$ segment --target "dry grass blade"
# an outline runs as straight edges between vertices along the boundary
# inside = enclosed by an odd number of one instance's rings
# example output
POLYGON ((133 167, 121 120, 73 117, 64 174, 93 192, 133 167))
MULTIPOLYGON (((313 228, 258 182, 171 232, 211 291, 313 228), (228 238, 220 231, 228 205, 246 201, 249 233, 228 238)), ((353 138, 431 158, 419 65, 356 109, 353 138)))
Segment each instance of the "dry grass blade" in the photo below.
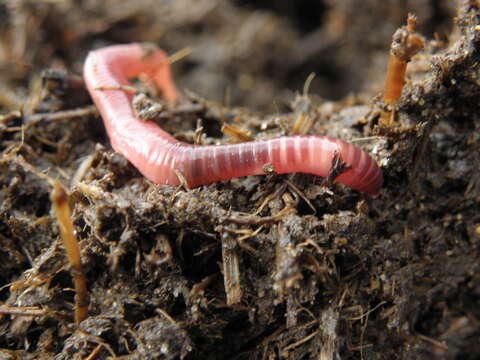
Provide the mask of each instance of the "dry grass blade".
POLYGON ((72 273, 74 280, 76 294, 75 301, 75 321, 77 325, 82 321, 88 317, 88 304, 89 302, 85 276, 83 272, 81 260, 80 251, 77 240, 74 234, 73 224, 71 218, 71 213, 69 203, 69 198, 67 192, 59 182, 53 180, 53 190, 51 194, 51 200, 58 222, 66 253, 72 268, 72 273))

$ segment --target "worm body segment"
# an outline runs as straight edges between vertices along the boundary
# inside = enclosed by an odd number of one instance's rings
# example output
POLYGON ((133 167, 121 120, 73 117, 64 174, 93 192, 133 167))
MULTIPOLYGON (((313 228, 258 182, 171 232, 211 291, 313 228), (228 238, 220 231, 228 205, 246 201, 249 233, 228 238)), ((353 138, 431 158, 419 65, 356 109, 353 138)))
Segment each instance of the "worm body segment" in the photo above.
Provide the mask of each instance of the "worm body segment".
POLYGON ((365 151, 342 140, 323 136, 300 136, 282 137, 266 140, 227 145, 197 146, 180 142, 164 131, 153 122, 140 120, 135 116, 132 106, 133 94, 124 88, 129 85, 128 79, 144 73, 157 84, 166 100, 173 103, 177 98, 177 92, 171 76, 167 56, 159 49, 146 48, 141 44, 129 44, 112 46, 90 52, 84 66, 84 77, 88 89, 103 118, 113 148, 127 158, 142 174, 153 182, 161 184, 179 185, 178 173, 182 174, 189 186, 193 187, 218 181, 244 176, 265 174, 265 166, 270 165, 276 173, 288 173, 297 172, 314 174, 326 178, 329 174, 335 154, 349 166, 334 180, 359 191, 372 195, 377 194, 383 182, 383 176, 375 161, 365 151))

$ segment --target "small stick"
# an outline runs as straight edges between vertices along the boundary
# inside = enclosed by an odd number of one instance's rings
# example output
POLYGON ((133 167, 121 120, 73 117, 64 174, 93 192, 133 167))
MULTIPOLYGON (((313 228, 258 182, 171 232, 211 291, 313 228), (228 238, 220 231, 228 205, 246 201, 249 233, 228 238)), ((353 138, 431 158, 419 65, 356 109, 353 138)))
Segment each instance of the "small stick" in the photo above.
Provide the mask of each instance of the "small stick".
POLYGON ((285 215, 290 215, 290 211, 280 212, 275 215, 262 217, 252 215, 240 217, 233 216, 225 219, 225 221, 241 225, 262 225, 267 224, 267 225, 276 223, 284 219, 285 215))
POLYGON ((168 57, 168 62, 170 65, 188 56, 192 53, 192 48, 188 47, 186 47, 176 52, 168 57))
POLYGON ((198 145, 202 145, 203 141, 204 128, 202 124, 202 120, 199 118, 197 121, 195 132, 194 144, 198 145))
POLYGON ((289 345, 282 349, 282 354, 288 355, 288 350, 289 350, 298 346, 310 340, 315 336, 321 332, 318 330, 317 330, 315 331, 301 339, 289 345))
POLYGON ((138 93, 138 91, 135 87, 126 85, 120 85, 116 84, 118 85, 104 86, 100 86, 94 89, 94 90, 99 91, 106 91, 115 90, 124 91, 129 93, 136 94, 138 93))
POLYGON ((67 193, 61 184, 57 180, 52 180, 53 186, 53 190, 51 194, 51 200, 58 222, 68 259, 71 265, 71 270, 74 281, 76 294, 75 299, 75 321, 78 327, 79 323, 88 317, 88 306, 89 302, 85 276, 82 268, 80 252, 77 240, 74 234, 73 224, 71 218, 71 212, 69 204, 69 198, 67 193))
POLYGON ((103 345, 102 344, 98 344, 97 346, 90 354, 85 360, 92 360, 99 354, 103 347, 103 345))
POLYGON ((238 252, 235 248, 235 242, 232 238, 228 237, 222 237, 222 256, 224 284, 226 295, 227 305, 233 305, 241 302, 242 296, 242 290, 240 282, 240 264, 238 252))
POLYGON ((49 310, 38 307, 34 306, 28 307, 12 306, 4 305, 0 305, 0 315, 4 315, 9 314, 7 315, 28 316, 40 316, 45 315, 48 311, 49 310))
POLYGON ((38 113, 26 116, 25 120, 27 127, 38 122, 43 120, 50 121, 68 120, 68 119, 91 115, 98 115, 98 109, 92 105, 81 108, 70 110, 65 110, 52 113, 38 113))
POLYGON ((315 214, 316 212, 316 210, 312 203, 309 201, 305 194, 292 183, 290 181, 286 180, 284 180, 285 182, 288 186, 288 188, 304 200, 307 204, 313 211, 315 214))
POLYGON ((238 126, 225 123, 222 127, 221 129, 222 133, 233 138, 235 142, 245 142, 252 141, 253 137, 249 131, 245 129, 238 126))
POLYGON ((315 122, 316 118, 304 113, 305 112, 300 112, 302 113, 299 113, 292 127, 292 133, 296 135, 305 135, 310 131, 313 126, 315 122))

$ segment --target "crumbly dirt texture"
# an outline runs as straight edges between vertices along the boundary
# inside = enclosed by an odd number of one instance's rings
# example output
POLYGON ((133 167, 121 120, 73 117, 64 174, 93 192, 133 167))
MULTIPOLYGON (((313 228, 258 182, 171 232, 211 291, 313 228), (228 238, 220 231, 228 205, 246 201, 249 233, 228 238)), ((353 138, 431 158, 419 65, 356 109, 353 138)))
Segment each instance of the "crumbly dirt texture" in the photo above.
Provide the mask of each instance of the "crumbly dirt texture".
POLYGON ((480 5, 478 1, 417 0, 397 2, 378 0, 269 1, 175 0, 48 1, 10 0, 0 3, 0 359, 478 359, 480 352, 480 111, 480 5), (191 54, 173 63, 173 73, 184 98, 175 108, 157 106, 157 122, 181 141, 214 145, 247 138, 259 139, 302 132, 340 137, 365 149, 380 163, 386 181, 379 196, 374 199, 337 184, 326 186, 318 177, 302 174, 254 176, 203 186, 192 190, 152 184, 112 148, 81 79, 82 63, 90 49, 134 41, 154 42, 171 54, 187 47, 191 54), (406 22, 407 12, 415 13, 427 46, 408 63, 407 82, 391 123, 379 121, 384 108, 381 99, 392 33, 406 22), (74 321, 74 285, 50 199, 52 178, 61 182, 68 191, 89 294, 89 317, 77 327, 74 321), (221 130, 224 123, 234 127, 228 136, 221 130), (304 90, 306 79, 313 71, 317 75, 304 90))

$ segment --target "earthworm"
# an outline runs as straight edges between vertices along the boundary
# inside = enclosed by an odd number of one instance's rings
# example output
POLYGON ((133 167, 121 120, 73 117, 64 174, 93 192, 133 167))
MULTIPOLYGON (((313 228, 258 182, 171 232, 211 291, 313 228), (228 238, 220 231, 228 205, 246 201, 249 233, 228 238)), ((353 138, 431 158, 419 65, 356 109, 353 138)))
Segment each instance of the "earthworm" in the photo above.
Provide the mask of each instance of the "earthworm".
POLYGON ((168 58, 162 50, 141 44, 134 43, 125 45, 115 45, 90 52, 84 64, 84 77, 88 90, 102 117, 113 148, 128 159, 145 177, 157 184, 180 185, 182 176, 190 188, 201 185, 243 176, 265 174, 268 167, 276 173, 290 173, 297 172, 314 174, 325 178, 335 172, 332 165, 338 157, 346 165, 334 181, 342 183, 356 190, 371 195, 377 194, 383 182, 382 173, 374 160, 363 150, 342 140, 323 136, 287 136, 258 141, 221 145, 193 145, 178 141, 152 121, 142 121, 135 114, 132 106, 133 92, 128 90, 130 79, 143 73, 158 86, 167 102, 173 104, 179 96, 171 76, 168 58))

